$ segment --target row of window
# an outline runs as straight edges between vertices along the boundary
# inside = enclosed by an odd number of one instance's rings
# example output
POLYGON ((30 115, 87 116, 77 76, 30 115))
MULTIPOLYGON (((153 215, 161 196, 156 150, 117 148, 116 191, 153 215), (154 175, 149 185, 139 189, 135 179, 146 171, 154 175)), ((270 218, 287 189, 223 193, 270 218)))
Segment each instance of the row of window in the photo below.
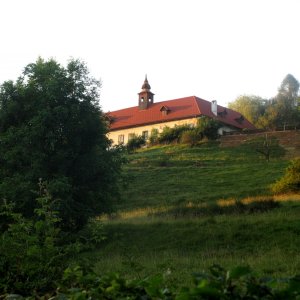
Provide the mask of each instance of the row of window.
MULTIPOLYGON (((125 136, 124 134, 120 134, 119 136, 118 134, 118 144, 123 144, 125 140, 125 136)), ((148 139, 149 135, 148 131, 144 131, 143 130, 142 135, 146 141, 148 139)), ((129 141, 136 136, 134 133, 129 133, 128 136, 128 141, 129 141)))

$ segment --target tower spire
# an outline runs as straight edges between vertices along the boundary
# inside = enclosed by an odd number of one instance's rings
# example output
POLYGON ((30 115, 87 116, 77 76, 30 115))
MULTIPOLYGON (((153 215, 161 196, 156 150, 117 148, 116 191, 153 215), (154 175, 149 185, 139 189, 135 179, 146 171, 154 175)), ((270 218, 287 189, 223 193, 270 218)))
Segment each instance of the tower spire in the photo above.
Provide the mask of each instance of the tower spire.
POLYGON ((151 85, 150 87, 147 77, 147 73, 145 76, 145 78, 144 82, 142 86, 142 90, 150 90, 151 89, 151 85))
POLYGON ((149 83, 147 78, 147 74, 146 73, 144 82, 142 86, 142 90, 139 94, 138 92, 139 98, 139 108, 140 110, 144 110, 146 109, 153 103, 154 95, 150 90, 151 90, 151 87, 149 83))

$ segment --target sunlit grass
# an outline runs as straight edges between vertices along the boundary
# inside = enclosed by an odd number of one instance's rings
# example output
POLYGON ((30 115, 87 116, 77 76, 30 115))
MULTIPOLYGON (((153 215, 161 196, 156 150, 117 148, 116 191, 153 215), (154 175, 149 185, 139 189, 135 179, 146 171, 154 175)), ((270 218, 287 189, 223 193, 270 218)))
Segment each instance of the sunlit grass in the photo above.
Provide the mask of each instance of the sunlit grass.
MULTIPOLYGON (((99 217, 99 221, 105 221, 105 222, 117 220, 127 220, 151 218, 157 214, 167 212, 179 206, 171 205, 163 205, 165 206, 153 207, 148 207, 140 208, 129 210, 119 211, 113 214, 106 214, 99 217)), ((225 199, 221 199, 216 201, 216 205, 220 207, 231 207, 235 206, 239 202, 245 205, 249 205, 255 203, 265 203, 270 201, 281 202, 296 202, 300 201, 300 194, 283 194, 281 195, 277 195, 269 196, 271 195, 261 196, 248 197, 241 199, 231 198, 225 199)), ((205 203, 199 203, 187 202, 186 204, 182 204, 181 207, 186 208, 201 208, 207 208, 209 204, 205 203)))

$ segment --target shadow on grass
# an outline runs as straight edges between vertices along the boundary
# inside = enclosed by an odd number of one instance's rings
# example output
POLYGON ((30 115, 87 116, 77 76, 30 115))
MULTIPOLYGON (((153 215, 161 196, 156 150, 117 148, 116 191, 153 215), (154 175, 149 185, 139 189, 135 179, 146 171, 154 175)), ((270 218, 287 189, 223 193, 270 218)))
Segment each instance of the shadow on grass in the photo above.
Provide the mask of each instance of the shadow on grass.
POLYGON ((233 215, 248 214, 261 213, 269 211, 276 208, 280 207, 280 204, 272 199, 266 199, 263 201, 256 201, 246 204, 245 204, 240 201, 235 201, 235 203, 230 205, 223 206, 216 204, 201 207, 193 206, 179 206, 171 208, 165 211, 151 212, 149 216, 181 218, 182 217, 200 217, 205 216, 228 215, 233 215))

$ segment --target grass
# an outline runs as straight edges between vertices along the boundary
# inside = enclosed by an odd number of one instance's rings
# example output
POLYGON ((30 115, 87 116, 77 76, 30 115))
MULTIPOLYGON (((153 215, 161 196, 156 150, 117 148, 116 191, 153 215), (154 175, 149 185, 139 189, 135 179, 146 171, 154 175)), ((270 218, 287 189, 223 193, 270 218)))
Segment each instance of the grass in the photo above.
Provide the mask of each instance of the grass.
POLYGON ((249 147, 243 146, 235 148, 220 148, 215 145, 208 144, 192 148, 183 145, 175 146, 156 147, 149 150, 145 150, 133 155, 129 156, 129 162, 125 169, 129 187, 123 191, 122 201, 116 206, 118 210, 128 210, 165 205, 174 205, 191 202, 196 203, 212 203, 223 198, 233 198, 237 199, 269 193, 269 185, 282 175, 288 162, 277 157, 273 157, 269 163, 249 147))
POLYGON ((127 189, 123 191, 123 200, 116 205, 116 214, 102 217, 108 239, 92 253, 86 253, 86 257, 92 259, 95 269, 99 272, 116 271, 128 277, 139 277, 164 272, 170 282, 189 284, 191 273, 207 268, 215 263, 228 267, 239 265, 249 265, 261 275, 280 277, 299 273, 300 265, 300 255, 298 250, 300 246, 300 195, 291 195, 271 196, 268 186, 282 176, 288 163, 279 148, 268 163, 247 145, 239 147, 222 149, 215 144, 205 144, 198 147, 174 146, 157 147, 146 149, 129 156, 125 170, 128 180, 127 189))

